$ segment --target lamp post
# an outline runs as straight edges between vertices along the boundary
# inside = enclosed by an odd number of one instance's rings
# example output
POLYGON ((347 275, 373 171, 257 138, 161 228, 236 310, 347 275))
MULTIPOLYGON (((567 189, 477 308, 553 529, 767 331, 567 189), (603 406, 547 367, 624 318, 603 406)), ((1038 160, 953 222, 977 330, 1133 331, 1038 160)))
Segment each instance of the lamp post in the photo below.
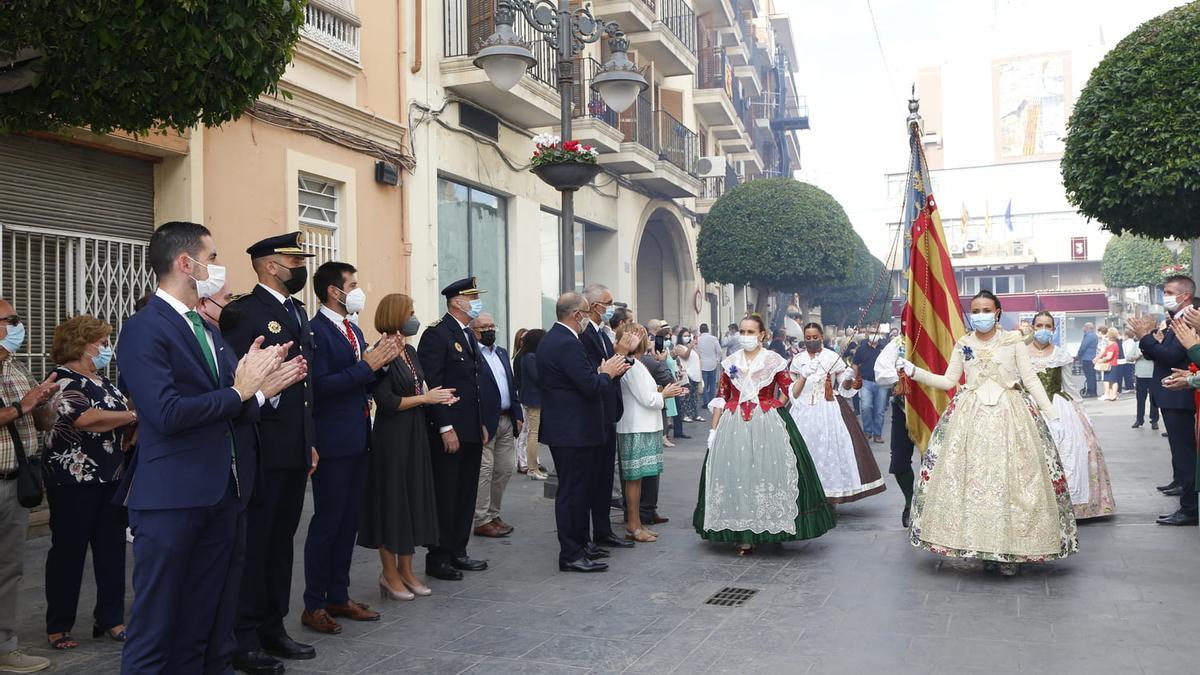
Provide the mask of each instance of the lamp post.
MULTIPOLYGON (((595 19, 588 7, 571 10, 569 0, 558 0, 557 5, 551 0, 495 0, 495 32, 486 39, 473 64, 485 71, 492 84, 503 90, 510 90, 536 61, 528 41, 513 31, 517 10, 556 52, 557 81, 560 94, 560 122, 562 139, 567 140, 571 134, 572 87, 576 86, 573 59, 586 45, 608 36, 612 56, 593 79, 591 86, 602 98, 608 107, 619 114, 629 108, 649 85, 635 65, 627 58, 628 40, 616 22, 595 19)), ((574 263, 573 190, 561 189, 560 242, 560 284, 563 292, 575 290, 574 263)))

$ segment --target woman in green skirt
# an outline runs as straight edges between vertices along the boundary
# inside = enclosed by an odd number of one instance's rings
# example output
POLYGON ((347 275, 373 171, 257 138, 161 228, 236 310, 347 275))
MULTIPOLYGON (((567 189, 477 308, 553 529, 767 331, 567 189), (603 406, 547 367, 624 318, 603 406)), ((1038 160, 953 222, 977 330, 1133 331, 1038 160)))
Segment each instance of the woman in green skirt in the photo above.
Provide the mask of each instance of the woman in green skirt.
POLYGON ((626 538, 638 542, 652 542, 657 540, 657 533, 643 526, 640 516, 641 479, 662 474, 663 436, 663 421, 662 412, 665 402, 688 391, 677 383, 668 384, 660 392, 650 372, 639 358, 646 350, 649 342, 647 334, 639 325, 625 325, 617 331, 616 340, 618 344, 626 334, 637 334, 640 346, 628 355, 633 358, 633 365, 620 380, 623 400, 623 413, 616 426, 621 475, 625 490, 626 518, 626 538))
POLYGON ((709 405, 713 414, 707 454, 701 477, 698 501, 692 522, 697 532, 706 540, 735 543, 740 556, 751 552, 755 544, 816 538, 835 526, 835 518, 809 453, 787 410, 787 391, 791 382, 786 359, 762 347, 767 330, 761 317, 754 313, 741 321, 739 332, 740 350, 724 360, 716 397, 709 405))

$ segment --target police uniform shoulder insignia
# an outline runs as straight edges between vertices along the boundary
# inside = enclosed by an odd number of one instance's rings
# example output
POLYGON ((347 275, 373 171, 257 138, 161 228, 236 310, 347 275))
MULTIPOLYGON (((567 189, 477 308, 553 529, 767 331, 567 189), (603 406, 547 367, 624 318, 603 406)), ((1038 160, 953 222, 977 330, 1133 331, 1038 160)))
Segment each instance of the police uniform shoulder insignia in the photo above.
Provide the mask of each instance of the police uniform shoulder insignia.
POLYGON ((249 293, 232 294, 226 304, 231 304, 239 301, 250 296, 249 293))
POLYGON ((267 330, 273 334, 278 334, 282 332, 282 327, 280 323, 273 320, 267 323, 267 330))
POLYGON ((430 323, 427 328, 432 328, 438 326, 441 322, 441 318, 438 318, 430 323))

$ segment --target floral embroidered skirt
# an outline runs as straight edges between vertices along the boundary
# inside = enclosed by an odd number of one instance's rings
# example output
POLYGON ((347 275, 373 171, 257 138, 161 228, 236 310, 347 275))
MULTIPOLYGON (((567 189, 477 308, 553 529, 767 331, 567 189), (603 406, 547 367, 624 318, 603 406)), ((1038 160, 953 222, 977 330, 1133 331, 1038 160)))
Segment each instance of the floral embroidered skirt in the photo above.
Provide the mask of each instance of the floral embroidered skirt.
POLYGON ((975 391, 960 391, 937 423, 922 462, 912 504, 910 538, 913 545, 947 557, 975 558, 998 562, 1033 562, 1062 558, 1078 551, 1077 527, 1064 472, 1052 437, 1036 406, 1018 390, 1006 390, 996 406, 983 405, 975 391))
POLYGON ((1066 477, 1069 492, 1077 520, 1109 516, 1115 514, 1115 502, 1106 465, 1097 436, 1088 418, 1078 402, 1056 395, 1053 400, 1054 407, 1063 423, 1064 438, 1058 449, 1066 477))
POLYGON ((722 415, 712 448, 707 453, 701 475, 693 525, 698 534, 705 540, 743 544, 778 542, 816 538, 835 526, 834 511, 828 503, 816 469, 800 434, 786 409, 781 408, 765 412, 756 407, 750 421, 745 421, 739 413, 726 411, 722 415))
POLYGON ((661 431, 639 433, 622 433, 617 435, 617 444, 622 480, 629 481, 660 475, 663 470, 663 439, 661 431))

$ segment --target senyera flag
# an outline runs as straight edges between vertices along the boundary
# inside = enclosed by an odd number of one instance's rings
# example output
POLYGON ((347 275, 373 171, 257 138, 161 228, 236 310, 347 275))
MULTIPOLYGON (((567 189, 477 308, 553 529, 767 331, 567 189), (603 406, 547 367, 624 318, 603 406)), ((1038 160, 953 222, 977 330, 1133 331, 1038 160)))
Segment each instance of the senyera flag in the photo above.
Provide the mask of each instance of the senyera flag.
MULTIPOLYGON (((902 316, 905 357, 921 368, 940 374, 946 371, 951 352, 958 338, 966 333, 954 274, 944 232, 932 190, 919 136, 915 132, 910 134, 911 160, 910 182, 903 225, 911 237, 908 252, 908 293, 902 316)), ((917 447, 924 451, 939 417, 954 394, 910 381, 906 384, 906 421, 909 434, 917 447)))

